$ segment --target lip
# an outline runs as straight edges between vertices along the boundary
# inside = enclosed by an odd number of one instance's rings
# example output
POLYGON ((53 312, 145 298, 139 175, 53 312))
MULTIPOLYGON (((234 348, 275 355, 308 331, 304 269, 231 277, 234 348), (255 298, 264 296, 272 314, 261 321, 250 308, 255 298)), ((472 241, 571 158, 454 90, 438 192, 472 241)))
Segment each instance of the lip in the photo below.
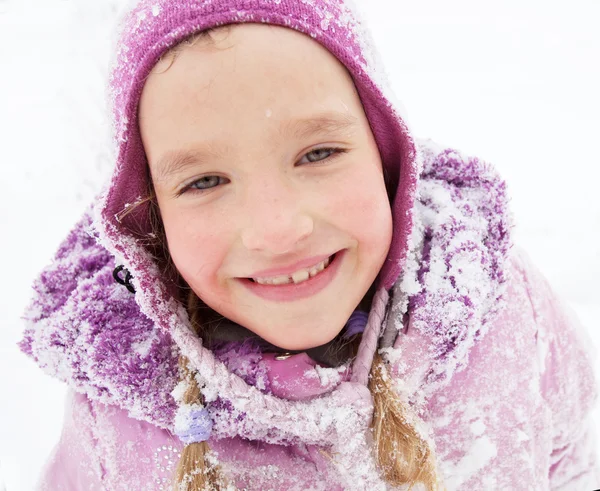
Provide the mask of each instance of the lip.
MULTIPOLYGON (((315 276, 301 283, 297 284, 292 283, 281 285, 268 285, 256 283, 248 278, 237 278, 237 280, 252 293, 267 300, 282 302, 286 302, 293 301, 313 296, 327 287, 337 275, 342 262, 345 256, 346 250, 336 252, 332 261, 327 268, 315 276)), ((324 259, 330 256, 325 256, 324 259)))
POLYGON ((320 255, 304 259, 292 265, 279 268, 274 268, 258 271, 248 276, 249 278, 264 277, 269 277, 285 275, 290 275, 296 271, 314 266, 331 256, 333 254, 328 254, 326 255, 320 255))

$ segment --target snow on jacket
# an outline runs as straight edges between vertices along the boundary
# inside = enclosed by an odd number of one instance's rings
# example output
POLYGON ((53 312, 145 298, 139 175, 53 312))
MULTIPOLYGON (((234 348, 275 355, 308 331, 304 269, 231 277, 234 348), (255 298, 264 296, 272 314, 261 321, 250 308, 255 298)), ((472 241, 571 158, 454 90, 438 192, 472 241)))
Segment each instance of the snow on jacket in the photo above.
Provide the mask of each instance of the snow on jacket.
POLYGON ((424 141, 417 146, 399 112, 364 31, 346 2, 307 0, 224 0, 214 1, 166 0, 138 3, 126 18, 111 84, 117 148, 115 171, 106 191, 61 245, 54 260, 35 284, 36 294, 26 315, 27 327, 20 347, 46 371, 71 385, 63 434, 40 479, 40 489, 168 489, 182 444, 173 436, 178 355, 186 356, 202 382, 204 399, 214 425, 210 442, 226 475, 240 489, 388 489, 373 459, 369 426, 374 406, 366 382, 377 349, 390 366, 399 394, 419 417, 419 431, 431 439, 446 489, 592 489, 600 483, 589 416, 597 393, 584 331, 523 253, 511 246, 505 185, 490 165, 424 141), (378 278, 377 290, 356 359, 338 368, 320 366, 303 353, 281 360, 269 353, 212 352, 190 331, 187 314, 139 238, 150 232, 143 205, 124 218, 119 213, 145 193, 145 158, 135 115, 144 79, 163 51, 193 32, 218 24, 259 21, 291 27, 310 35, 337 56, 352 75, 395 192, 392 203, 394 231, 389 255, 378 278), (113 280, 113 269, 122 263, 132 273, 135 295, 113 280))

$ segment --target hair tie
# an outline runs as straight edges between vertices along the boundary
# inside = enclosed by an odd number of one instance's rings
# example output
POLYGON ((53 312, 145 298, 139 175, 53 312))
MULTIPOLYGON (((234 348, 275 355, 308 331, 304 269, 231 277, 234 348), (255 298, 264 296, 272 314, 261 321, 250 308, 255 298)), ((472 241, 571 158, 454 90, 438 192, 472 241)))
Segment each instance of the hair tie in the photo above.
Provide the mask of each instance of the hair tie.
POLYGON ((213 424, 209 414, 206 408, 200 409, 193 409, 186 414, 184 422, 188 424, 185 429, 180 428, 183 425, 175 423, 175 433, 184 444, 188 445, 192 443, 197 443, 207 441, 211 434, 213 424))
POLYGON ((355 310, 350 317, 346 324, 345 328, 345 332, 343 336, 348 339, 355 335, 359 334, 363 332, 366 326, 368 319, 368 313, 361 310, 355 310))

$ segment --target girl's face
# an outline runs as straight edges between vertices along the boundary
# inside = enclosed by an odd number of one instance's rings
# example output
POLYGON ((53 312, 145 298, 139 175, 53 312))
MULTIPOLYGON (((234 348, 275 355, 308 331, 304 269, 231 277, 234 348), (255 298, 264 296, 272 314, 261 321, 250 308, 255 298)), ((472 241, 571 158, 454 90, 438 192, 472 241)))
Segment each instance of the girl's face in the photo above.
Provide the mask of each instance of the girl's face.
POLYGON ((155 69, 146 82, 140 102, 139 124, 172 260, 185 281, 209 307, 275 345, 288 350, 302 350, 326 344, 338 334, 375 279, 387 255, 392 235, 392 220, 378 150, 350 75, 338 60, 311 38, 290 29, 256 24, 233 25, 227 36, 216 34, 215 45, 205 42, 183 48, 169 69, 155 69), (333 255, 331 264, 319 272, 318 268, 333 255))

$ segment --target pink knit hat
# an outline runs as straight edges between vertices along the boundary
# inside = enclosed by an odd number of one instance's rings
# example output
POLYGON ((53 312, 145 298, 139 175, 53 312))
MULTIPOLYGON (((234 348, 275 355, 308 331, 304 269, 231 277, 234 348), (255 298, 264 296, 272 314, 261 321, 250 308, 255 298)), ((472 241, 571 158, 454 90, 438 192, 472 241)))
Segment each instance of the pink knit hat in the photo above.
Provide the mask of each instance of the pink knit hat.
POLYGON ((120 220, 119 215, 129 206, 148 194, 147 162, 138 127, 138 106, 145 79, 163 53, 194 33, 220 25, 239 23, 269 23, 294 29, 310 36, 331 52, 347 68, 353 79, 378 146, 387 175, 388 187, 394 191, 392 207, 394 224, 392 244, 386 261, 378 278, 378 286, 389 289, 397 279, 404 263, 412 220, 412 209, 418 173, 415 145, 389 90, 367 32, 358 20, 350 2, 341 0, 140 0, 123 20, 117 54, 110 82, 115 140, 117 147, 117 164, 107 193, 97 209, 101 233, 106 246, 129 266, 136 261, 131 255, 131 240, 145 236, 151 231, 146 206, 142 205, 120 220))

